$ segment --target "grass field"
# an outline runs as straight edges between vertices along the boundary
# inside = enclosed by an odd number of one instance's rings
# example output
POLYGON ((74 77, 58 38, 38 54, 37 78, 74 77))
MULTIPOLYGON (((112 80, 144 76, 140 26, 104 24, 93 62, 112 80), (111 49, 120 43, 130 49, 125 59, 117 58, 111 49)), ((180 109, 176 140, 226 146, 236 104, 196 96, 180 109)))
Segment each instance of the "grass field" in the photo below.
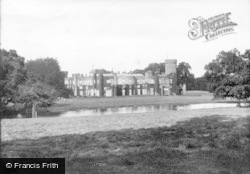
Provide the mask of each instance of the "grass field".
POLYGON ((250 117, 242 117, 236 118, 214 115, 196 118, 189 120, 183 121, 171 126, 163 126, 156 128, 129 129, 91 132, 83 134, 68 134, 37 138, 32 139, 28 136, 22 139, 14 139, 2 142, 2 157, 66 157, 66 173, 158 173, 169 173, 174 174, 178 173, 197 174, 215 174, 223 173, 244 174, 250 171, 250 117))
MULTIPOLYGON (((76 117, 66 118, 52 117, 32 119, 5 119, 1 120, 2 157, 62 157, 66 158, 66 173, 140 173, 201 174, 246 174, 250 172, 250 108, 219 108, 215 109, 208 109, 164 111, 145 113, 97 116, 76 117)), ((207 103, 211 102, 212 96, 207 93, 196 94, 195 92, 186 96, 154 97, 130 97, 81 99, 80 98, 61 101, 56 105, 48 109, 52 112, 62 112, 68 110, 84 108, 119 106, 177 103, 185 104, 190 103, 207 103)))

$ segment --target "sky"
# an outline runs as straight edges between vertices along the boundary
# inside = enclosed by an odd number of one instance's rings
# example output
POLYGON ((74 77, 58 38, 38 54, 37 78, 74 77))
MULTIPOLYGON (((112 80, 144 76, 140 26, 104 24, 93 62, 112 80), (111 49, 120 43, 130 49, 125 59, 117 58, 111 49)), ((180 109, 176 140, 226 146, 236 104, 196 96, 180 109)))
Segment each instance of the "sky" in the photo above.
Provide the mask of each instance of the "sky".
POLYGON ((138 69, 144 69, 150 63, 161 63, 168 59, 177 59, 178 63, 183 62, 189 63, 192 67, 191 72, 197 77, 201 76, 205 73, 204 66, 213 60, 220 51, 227 51, 237 48, 241 53, 250 48, 250 0, 204 0, 200 1, 196 0, 131 0, 1 0, 1 48, 7 50, 13 49, 27 60, 50 57, 57 58, 62 71, 69 71, 69 74, 76 73, 88 74, 92 68, 97 69, 101 69, 112 70, 116 72, 131 71, 138 69), (188 24, 189 20, 193 18, 202 17, 205 19, 224 13, 231 12, 230 19, 238 25, 234 27, 235 32, 222 36, 210 41, 203 39, 191 40, 188 36, 188 31, 191 29, 188 24))

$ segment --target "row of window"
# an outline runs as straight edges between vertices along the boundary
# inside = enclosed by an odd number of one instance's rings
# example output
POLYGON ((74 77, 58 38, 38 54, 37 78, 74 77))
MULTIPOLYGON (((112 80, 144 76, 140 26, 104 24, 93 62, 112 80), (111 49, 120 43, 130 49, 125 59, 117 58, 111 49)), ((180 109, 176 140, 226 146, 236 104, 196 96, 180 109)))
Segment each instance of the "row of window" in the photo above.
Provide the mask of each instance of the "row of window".
MULTIPOLYGON (((132 80, 119 79, 118 82, 118 84, 131 84, 132 82, 132 80)), ((159 82, 162 83, 168 84, 169 83, 171 84, 172 83, 172 79, 159 79, 159 82)), ((81 82, 78 84, 83 85, 93 85, 93 81, 92 80, 88 80, 88 81, 81 82)), ((110 83, 111 85, 113 83, 113 79, 108 79, 107 78, 106 83, 110 83)), ((140 83, 145 83, 145 80, 138 80, 137 83, 142 84, 140 83)), ((67 85, 73 85, 73 83, 68 83, 66 80, 65 83, 67 85)), ((152 80, 148 81, 149 83, 153 84, 154 82, 154 80, 150 79, 152 80)), ((96 83, 99 83, 99 80, 96 80, 96 83)), ((95 81, 94 82, 95 84, 95 81)))

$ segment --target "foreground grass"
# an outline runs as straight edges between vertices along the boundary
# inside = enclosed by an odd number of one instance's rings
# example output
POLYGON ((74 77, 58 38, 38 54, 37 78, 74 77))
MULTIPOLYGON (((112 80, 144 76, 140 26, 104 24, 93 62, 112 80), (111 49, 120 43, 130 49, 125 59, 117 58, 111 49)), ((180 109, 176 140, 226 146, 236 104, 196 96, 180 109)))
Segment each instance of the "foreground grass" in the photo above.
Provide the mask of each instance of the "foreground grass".
POLYGON ((180 174, 182 173, 193 174, 215 174, 219 173, 228 174, 245 174, 250 172, 250 116, 234 119, 216 115, 199 118, 192 118, 191 120, 179 122, 178 124, 167 127, 152 128, 133 130, 135 129, 126 129, 117 131, 95 132, 80 135, 78 134, 45 137, 34 140, 26 139, 7 141, 3 142, 2 147, 2 157, 66 157, 66 172, 71 173, 164 173, 180 174))

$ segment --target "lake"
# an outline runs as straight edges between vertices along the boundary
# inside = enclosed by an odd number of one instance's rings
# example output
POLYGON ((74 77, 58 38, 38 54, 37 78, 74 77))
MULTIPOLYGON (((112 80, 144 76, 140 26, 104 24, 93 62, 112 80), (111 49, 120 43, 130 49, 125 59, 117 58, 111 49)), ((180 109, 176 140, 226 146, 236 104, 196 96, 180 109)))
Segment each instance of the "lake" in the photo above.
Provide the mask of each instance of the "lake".
MULTIPOLYGON (((86 109, 74 111, 69 111, 58 115, 58 117, 66 117, 85 116, 98 116, 102 115, 119 114, 137 113, 154 112, 162 111, 175 110, 185 110, 196 109, 215 108, 231 107, 235 107, 238 105, 235 103, 204 103, 202 104, 196 104, 180 105, 176 104, 158 105, 153 105, 139 106, 119 107, 104 108, 92 109, 86 109)), ((42 115, 38 117, 43 117, 42 115)))

